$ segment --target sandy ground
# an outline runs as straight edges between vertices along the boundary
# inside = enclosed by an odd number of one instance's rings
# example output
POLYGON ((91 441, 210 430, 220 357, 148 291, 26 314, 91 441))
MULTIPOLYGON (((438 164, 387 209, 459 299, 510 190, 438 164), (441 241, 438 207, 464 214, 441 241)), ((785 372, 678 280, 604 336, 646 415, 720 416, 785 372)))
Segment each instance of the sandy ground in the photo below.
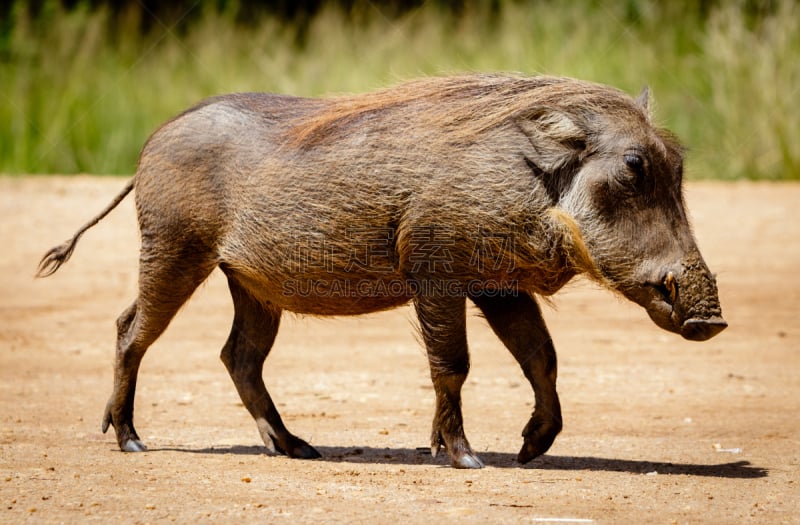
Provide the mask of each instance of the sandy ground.
POLYGON ((135 298, 138 243, 132 198, 85 236, 69 264, 48 280, 32 279, 39 257, 100 210, 125 183, 119 178, 30 178, 0 178, 0 491, 0 523, 39 522, 289 522, 728 523, 800 523, 800 185, 694 183, 686 193, 702 251, 718 278, 728 331, 705 343, 690 343, 656 328, 642 310, 582 281, 567 286, 545 313, 559 352, 561 397, 566 427, 548 454, 523 467, 514 462, 534 396, 514 362, 480 317, 471 316, 469 328, 473 367, 463 395, 467 436, 488 466, 480 471, 459 471, 426 453, 434 400, 426 360, 414 334, 412 313, 406 308, 360 318, 320 319, 286 316, 264 378, 290 429, 313 444, 325 457, 308 462, 268 456, 218 357, 232 320, 232 305, 219 271, 200 289, 144 359, 137 395, 136 427, 151 450, 140 454, 119 453, 112 433, 100 433, 101 416, 111 388, 116 316, 135 298))

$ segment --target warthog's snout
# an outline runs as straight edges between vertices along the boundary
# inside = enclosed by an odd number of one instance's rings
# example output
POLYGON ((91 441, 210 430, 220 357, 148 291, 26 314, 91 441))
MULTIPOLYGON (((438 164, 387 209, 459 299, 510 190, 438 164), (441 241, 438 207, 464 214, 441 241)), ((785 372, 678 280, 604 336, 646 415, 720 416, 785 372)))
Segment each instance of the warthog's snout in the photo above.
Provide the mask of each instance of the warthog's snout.
POLYGON ((635 295, 634 299, 646 309, 651 318, 659 327, 672 332, 678 333, 687 340, 704 341, 718 334, 728 326, 722 316, 715 279, 699 256, 693 255, 679 266, 664 270, 659 278, 651 280, 643 287, 643 292, 635 295))

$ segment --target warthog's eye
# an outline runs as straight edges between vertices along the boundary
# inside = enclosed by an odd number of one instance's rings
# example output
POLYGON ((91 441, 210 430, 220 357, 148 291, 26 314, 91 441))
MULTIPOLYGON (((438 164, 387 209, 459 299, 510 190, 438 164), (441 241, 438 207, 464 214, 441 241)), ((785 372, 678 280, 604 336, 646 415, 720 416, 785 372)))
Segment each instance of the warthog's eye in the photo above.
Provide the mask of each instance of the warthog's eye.
POLYGON ((646 161, 642 154, 632 152, 623 154, 623 160, 627 168, 627 172, 624 177, 621 178, 621 182, 630 189, 638 193, 642 189, 641 186, 645 179, 646 165, 646 161))
POLYGON ((626 153, 623 157, 624 162, 631 171, 637 175, 643 175, 644 171, 644 161, 642 156, 638 154, 634 153, 626 153))

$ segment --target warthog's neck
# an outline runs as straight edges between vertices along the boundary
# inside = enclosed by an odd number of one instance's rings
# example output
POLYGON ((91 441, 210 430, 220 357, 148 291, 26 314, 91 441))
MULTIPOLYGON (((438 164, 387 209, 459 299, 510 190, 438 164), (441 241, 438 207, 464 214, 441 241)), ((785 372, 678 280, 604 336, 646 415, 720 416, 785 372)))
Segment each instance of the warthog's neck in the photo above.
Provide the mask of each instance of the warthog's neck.
POLYGON ((528 232, 527 237, 516 252, 517 271, 515 276, 519 281, 521 288, 528 292, 546 296, 554 294, 570 281, 576 274, 587 273, 593 277, 599 275, 585 245, 577 223, 569 214, 557 208, 551 208, 545 214, 544 219, 537 226, 534 231, 528 232))

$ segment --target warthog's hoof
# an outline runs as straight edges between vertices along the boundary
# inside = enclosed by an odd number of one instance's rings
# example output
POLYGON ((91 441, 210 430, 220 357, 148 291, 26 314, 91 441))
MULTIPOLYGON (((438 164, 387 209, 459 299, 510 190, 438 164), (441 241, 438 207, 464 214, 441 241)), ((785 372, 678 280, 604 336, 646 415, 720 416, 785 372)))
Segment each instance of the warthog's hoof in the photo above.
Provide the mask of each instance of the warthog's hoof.
MULTIPOLYGON (((452 452, 448 448, 448 455, 450 456, 451 464, 454 468, 471 469, 479 469, 485 466, 483 462, 471 449, 464 438, 464 442, 454 448, 452 452)), ((432 457, 436 457, 443 445, 441 440, 437 438, 433 443, 431 447, 431 453, 432 457)), ((434 435, 438 436, 438 433, 434 435)))
POLYGON ((321 457, 321 454, 313 447, 307 443, 303 443, 302 445, 294 447, 288 454, 290 458, 305 459, 316 459, 321 457))
POLYGON ((525 464, 548 451, 561 429, 561 424, 560 420, 554 421, 544 421, 534 415, 528 423, 523 431, 524 443, 518 455, 517 460, 520 464, 525 464))
POLYGON ((125 424, 124 423, 116 424, 114 422, 111 410, 111 402, 109 402, 104 415, 101 428, 103 433, 107 432, 110 426, 114 426, 118 444, 121 451, 126 452, 142 452, 147 450, 146 446, 139 438, 131 423, 125 424))
POLYGON ((536 446, 536 444, 532 443, 526 441, 523 445, 519 453, 517 458, 517 462, 521 464, 525 464, 529 462, 539 456, 543 454, 543 452, 540 447, 536 446))
POLYGON ((147 450, 147 448, 143 442, 137 439, 128 439, 120 445, 120 449, 124 452, 142 452, 147 450))
POLYGON ((451 463, 454 468, 469 469, 479 469, 484 467, 485 465, 481 459, 477 455, 473 454, 464 454, 457 458, 451 458, 451 463))
POLYGON ((303 440, 290 434, 286 440, 289 442, 284 445, 279 444, 277 439, 273 438, 272 441, 277 452, 284 454, 291 458, 300 459, 316 459, 321 457, 321 454, 313 447, 303 440))

